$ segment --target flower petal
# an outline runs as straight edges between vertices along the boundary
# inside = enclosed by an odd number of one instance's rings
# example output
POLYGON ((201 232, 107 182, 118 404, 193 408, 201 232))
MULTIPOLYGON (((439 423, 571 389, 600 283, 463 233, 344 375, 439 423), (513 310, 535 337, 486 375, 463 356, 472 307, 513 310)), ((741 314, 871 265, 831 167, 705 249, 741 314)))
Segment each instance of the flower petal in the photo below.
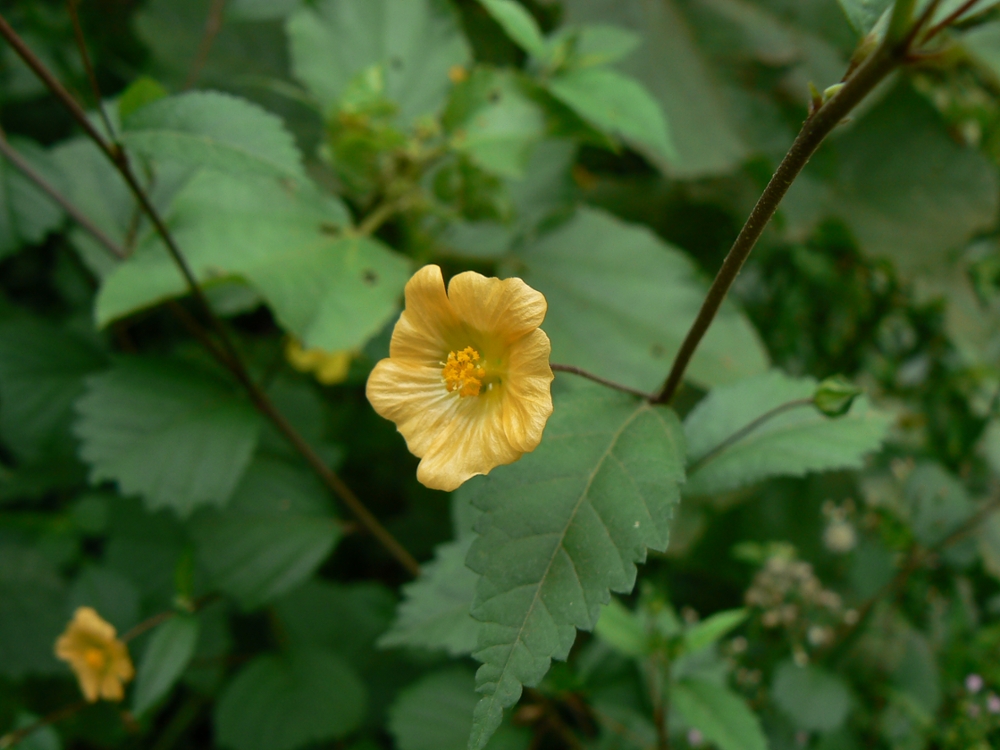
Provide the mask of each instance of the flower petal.
POLYGON ((367 398, 379 415, 396 423, 398 430, 406 440, 409 451, 419 457, 423 456, 433 443, 447 422, 451 420, 458 405, 459 395, 446 391, 439 366, 422 365, 412 360, 399 360, 390 358, 381 360, 375 367, 369 377, 366 389, 367 398))
POLYGON ((420 482, 429 488, 452 492, 473 476, 487 474, 497 466, 511 463, 519 458, 523 452, 514 447, 507 438, 503 424, 503 411, 500 399, 470 399, 462 401, 456 414, 445 423, 433 444, 424 455, 418 467, 417 477, 420 482))
POLYGON ((459 320, 447 296, 440 267, 436 265, 427 265, 418 270, 407 283, 405 289, 405 308, 394 329, 390 345, 390 356, 395 359, 414 359, 430 364, 440 361, 449 350, 447 341, 451 333, 460 327, 459 320))
POLYGON ((548 336, 539 328, 510 346, 508 377, 504 384, 503 413, 503 425, 506 436, 511 445, 523 452, 533 451, 540 442, 547 421, 553 410, 551 384, 554 376, 549 364, 551 346, 548 336))
POLYGON ((510 343, 538 328, 545 316, 547 304, 543 295, 518 278, 505 279, 488 278, 474 272, 465 272, 452 277, 448 287, 448 296, 459 318, 473 330, 495 334, 506 343, 510 343))

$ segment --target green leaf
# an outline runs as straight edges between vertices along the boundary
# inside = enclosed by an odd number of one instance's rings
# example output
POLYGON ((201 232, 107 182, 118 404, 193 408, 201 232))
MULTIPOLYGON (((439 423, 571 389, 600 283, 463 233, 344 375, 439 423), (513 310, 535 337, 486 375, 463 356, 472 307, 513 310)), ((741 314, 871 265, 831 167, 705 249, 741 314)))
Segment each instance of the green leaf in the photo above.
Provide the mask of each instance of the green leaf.
POLYGON ((478 633, 478 623, 469 615, 479 577, 465 565, 465 559, 473 540, 469 538, 440 545, 436 548, 434 561, 423 565, 420 578, 402 588, 403 600, 399 605, 396 619, 392 626, 378 641, 379 647, 386 648, 405 646, 444 650, 453 657, 469 654, 475 649, 478 633))
POLYGON ((690 412, 685 421, 689 460, 692 464, 685 494, 712 494, 739 488, 772 476, 802 476, 810 472, 862 467, 865 455, 881 447, 893 420, 891 416, 870 407, 865 399, 859 398, 848 414, 837 418, 826 417, 810 404, 794 408, 769 419, 747 435, 718 452, 714 452, 725 440, 774 408, 795 400, 812 398, 817 383, 812 378, 792 378, 775 370, 763 375, 715 389, 690 412))
MULTIPOLYGON (((209 282, 238 277, 247 280, 266 300, 281 323, 308 347, 336 351, 356 348, 384 327, 397 309, 399 297, 410 274, 410 261, 369 237, 352 237, 341 232, 348 220, 345 207, 333 197, 324 195, 310 184, 300 184, 295 190, 270 178, 239 178, 203 171, 175 199, 168 217, 174 235, 199 281, 209 282)), ((121 265, 103 285, 96 303, 99 326, 135 311, 187 293, 186 283, 155 238, 150 237, 131 260, 121 265)))
POLYGON ((118 115, 126 123, 133 113, 147 105, 169 96, 169 92, 156 80, 147 76, 141 76, 132 82, 120 96, 118 100, 118 115))
POLYGON ((30 674, 59 674, 67 669, 53 656, 53 644, 70 619, 66 604, 66 589, 54 564, 49 561, 36 549, 0 537, 0 673, 15 680, 30 674))
POLYGON ((571 44, 571 53, 566 64, 567 69, 577 69, 613 63, 628 56, 643 44, 640 35, 621 27, 604 24, 593 24, 577 28, 565 27, 558 32, 550 43, 550 47, 556 47, 560 42, 571 44))
POLYGON ((772 695, 776 704, 798 728, 808 731, 831 731, 841 726, 846 719, 851 706, 851 696, 842 678, 814 665, 800 667, 791 661, 785 661, 776 668, 772 686, 772 695))
POLYGON ((893 0, 837 0, 854 29, 861 35, 869 33, 884 12, 892 5, 893 0))
POLYGON ((527 53, 539 59, 545 56, 547 49, 546 43, 538 24, 529 12, 517 0, 478 0, 481 4, 510 38, 527 53))
MULTIPOLYGON (((976 506, 971 500, 963 483, 937 463, 920 462, 910 473, 906 480, 903 493, 910 513, 913 535, 925 547, 932 547, 942 541, 953 532, 976 511, 976 506)), ((972 563, 976 553, 975 544, 971 538, 966 538, 944 551, 943 556, 950 562, 963 567, 972 563)))
POLYGON ((222 512, 204 512, 191 521, 191 534, 195 542, 197 556, 217 588, 239 600, 244 609, 251 609, 292 589, 308 578, 331 552, 340 536, 339 524, 329 514, 326 492, 311 473, 276 459, 258 458, 249 468, 235 491, 229 507, 222 512))
MULTIPOLYGON (((45 725, 36 728, 15 745, 19 750, 62 750, 63 746, 58 732, 50 725, 45 725)), ((17 717, 13 726, 14 730, 35 727, 37 723, 42 717, 22 711, 17 717)))
POLYGON ((114 569, 87 565, 74 582, 69 595, 69 603, 71 610, 84 605, 92 607, 121 633, 125 632, 137 624, 139 620, 139 592, 126 575, 114 569))
POLYGON ((477 691, 484 694, 475 711, 470 748, 481 749, 501 722, 502 710, 518 701, 523 685, 536 686, 548 669, 552 658, 566 659, 578 628, 592 630, 611 591, 628 592, 635 583, 636 563, 644 560, 648 549, 665 550, 669 537, 669 524, 683 478, 683 437, 674 412, 603 390, 588 387, 558 398, 541 446, 510 467, 500 467, 471 486, 474 504, 484 512, 467 562, 481 576, 472 615, 481 621, 476 658, 483 662, 477 675, 477 691))
MULTIPOLYGON (((698 312, 707 289, 690 260, 676 248, 659 239, 645 227, 630 225, 596 209, 580 208, 572 220, 516 253, 525 281, 547 296, 548 311, 543 327, 552 341, 552 361, 575 365, 615 381, 648 391, 656 389, 666 377, 671 361, 698 312)), ((767 368, 767 355, 753 327, 734 305, 724 305, 695 355, 687 376, 698 385, 719 385, 762 372, 767 368)))
POLYGON ((534 147, 542 140, 546 133, 545 114, 538 104, 530 95, 529 84, 521 75, 513 71, 479 67, 472 72, 468 79, 456 87, 443 118, 443 124, 451 136, 451 144, 454 149, 466 155, 480 167, 506 177, 523 178, 534 147))
POLYGON ((654 163, 669 161, 676 156, 664 114, 659 104, 640 82, 610 69, 599 67, 588 67, 560 73, 549 80, 547 88, 553 95, 598 129, 620 137, 641 152, 650 153, 654 163))
POLYGON ((293 138, 278 117, 243 99, 218 92, 197 91, 180 94, 151 102, 123 118, 123 141, 125 145, 157 161, 214 169, 236 175, 272 175, 295 178, 305 178, 301 158, 293 138))
POLYGON ((237 674, 224 690, 216 707, 215 718, 216 737, 220 746, 236 750, 293 750, 304 745, 343 737, 358 727, 364 715, 366 700, 365 686, 339 656, 322 649, 296 649, 283 656, 269 655, 259 656, 237 674))
POLYGON ((72 420, 72 404, 84 390, 84 378, 106 364, 105 356, 91 341, 65 326, 57 326, 38 319, 24 317, 4 321, 0 327, 0 433, 7 447, 19 459, 30 462, 40 460, 46 453, 64 457, 74 455, 76 447, 68 428, 72 420))
POLYGON ((702 621, 685 631, 684 636, 684 647, 686 652, 697 652, 714 643, 742 624, 748 617, 748 611, 742 608, 719 612, 702 621))
POLYGON ((231 383, 181 362, 146 358, 123 358, 111 369, 87 379, 87 391, 76 401, 77 420, 74 430, 81 442, 80 455, 90 466, 90 481, 115 480, 124 494, 140 494, 150 510, 168 507, 185 517, 200 505, 222 506, 227 502, 250 461, 261 426, 261 419, 249 403, 237 395, 231 383))
POLYGON ((422 116, 437 114, 442 108, 451 86, 449 71, 455 66, 466 66, 472 57, 453 10, 444 0, 321 0, 313 5, 301 7, 289 17, 287 24, 293 72, 308 88, 326 113, 335 111, 342 96, 356 74, 373 66, 381 66, 385 76, 385 95, 399 106, 399 117, 408 125, 422 116))
MULTIPOLYGON (((5 157, 0 156, 0 258, 15 252, 23 245, 40 243, 48 233, 58 228, 63 219, 63 211, 47 194, 43 192, 12 163, 5 157)), ((65 179, 50 154, 33 141, 24 138, 14 137, 9 140, 10 146, 51 185, 61 192, 65 192, 65 179)))
POLYGON ((690 726, 700 731, 705 740, 718 746, 719 750, 767 750, 768 744, 757 717, 742 698, 726 688, 705 680, 687 679, 671 685, 671 698, 673 706, 690 726))
POLYGON ((187 615, 176 615, 157 627, 153 633, 138 665, 133 697, 132 709, 135 714, 141 715, 167 695, 179 678, 194 654, 200 630, 198 618, 187 615))
POLYGON ((670 126, 670 135, 676 149, 676 157, 667 164, 657 159, 656 165, 674 176, 688 178, 725 173, 735 169, 748 156, 748 149, 739 136, 733 108, 696 43, 697 36, 674 0, 638 3, 609 0, 575 0, 565 7, 565 22, 570 24, 609 23, 637 32, 643 39, 642 46, 619 65, 621 72, 640 81, 659 103, 670 126))
POLYGON ((649 654, 651 645, 649 634, 640 619, 623 605, 617 598, 612 598, 602 609, 594 630, 595 634, 602 640, 620 652, 631 657, 642 657, 649 654))

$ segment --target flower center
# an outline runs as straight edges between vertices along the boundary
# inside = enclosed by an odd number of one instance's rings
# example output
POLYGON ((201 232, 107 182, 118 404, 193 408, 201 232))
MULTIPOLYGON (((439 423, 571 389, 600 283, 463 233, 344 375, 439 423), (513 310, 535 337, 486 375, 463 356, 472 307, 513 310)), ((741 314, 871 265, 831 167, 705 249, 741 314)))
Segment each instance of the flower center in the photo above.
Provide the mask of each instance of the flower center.
POLYGON ((458 392, 461 397, 479 395, 486 372, 484 368, 480 366, 480 354, 470 346, 462 350, 450 352, 442 372, 446 387, 449 392, 458 392))
POLYGON ((96 671, 104 668, 106 660, 106 656, 103 650, 96 647, 91 647, 84 650, 83 658, 86 664, 96 671))

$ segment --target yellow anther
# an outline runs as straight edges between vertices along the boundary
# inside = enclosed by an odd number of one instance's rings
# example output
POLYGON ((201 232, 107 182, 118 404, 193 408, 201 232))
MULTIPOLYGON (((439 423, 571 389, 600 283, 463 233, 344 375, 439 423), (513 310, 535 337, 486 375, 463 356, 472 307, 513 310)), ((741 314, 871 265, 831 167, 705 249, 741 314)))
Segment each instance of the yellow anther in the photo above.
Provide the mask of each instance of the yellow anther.
POLYGON ((106 655, 103 650, 92 646, 84 651, 83 658, 87 665, 96 670, 100 670, 105 666, 106 660, 106 655))
POLYGON ((470 346, 463 350, 450 352, 442 372, 446 387, 449 392, 458 392, 461 397, 479 395, 482 385, 482 381, 486 374, 485 369, 479 365, 480 357, 479 353, 470 346))

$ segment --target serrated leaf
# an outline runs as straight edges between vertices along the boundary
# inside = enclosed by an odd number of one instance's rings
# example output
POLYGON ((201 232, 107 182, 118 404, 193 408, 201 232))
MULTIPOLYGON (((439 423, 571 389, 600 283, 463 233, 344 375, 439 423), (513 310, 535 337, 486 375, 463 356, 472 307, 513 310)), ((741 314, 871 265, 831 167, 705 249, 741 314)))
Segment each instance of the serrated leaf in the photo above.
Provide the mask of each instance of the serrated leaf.
POLYGON ((777 370, 727 386, 715 388, 684 420, 691 474, 684 494, 711 494, 736 489, 772 476, 801 476, 809 472, 860 467, 866 454, 880 447, 893 420, 891 416, 870 407, 865 399, 859 398, 848 414, 837 418, 825 417, 811 405, 797 407, 768 420, 738 441, 718 452, 715 448, 759 417, 777 407, 792 401, 811 398, 817 382, 810 378, 792 378, 777 370))
POLYGON ((670 135, 666 118, 659 104, 640 82, 610 69, 601 67, 590 67, 566 71, 555 76, 548 82, 547 88, 553 95, 598 129, 623 139, 642 153, 652 152, 656 161, 670 161, 676 154, 670 135))
POLYGON ((683 478, 683 436, 673 411, 599 389, 586 388, 558 398, 541 446, 510 467, 499 468, 470 487, 474 504, 484 512, 476 527, 479 534, 470 551, 467 564, 481 576, 472 613, 481 623, 476 658, 483 662, 477 674, 477 690, 484 694, 475 711, 470 748, 480 750, 500 724, 503 709, 518 701, 523 685, 536 685, 547 672, 552 658, 566 659, 578 628, 592 630, 611 591, 628 592, 635 583, 636 563, 644 560, 648 549, 664 550, 668 544, 670 520, 683 478))
POLYGON ((405 124, 411 124, 421 116, 438 114, 452 85, 448 74, 454 66, 466 66, 472 57, 453 10, 442 0, 322 0, 314 5, 301 7, 289 17, 287 24, 293 73, 304 83, 326 112, 333 112, 349 84, 360 71, 376 66, 381 67, 385 77, 385 95, 399 106, 399 116, 405 124))
POLYGON ((803 730, 829 732, 841 726, 846 719, 851 705, 850 693, 842 678, 816 665, 798 666, 793 661, 784 661, 776 668, 772 686, 772 695, 776 704, 796 726, 803 730))
POLYGON ((66 668, 56 660, 53 653, 53 644, 69 620, 66 603, 66 588, 54 564, 49 561, 36 549, 3 538, 0 542, 0 673, 15 680, 30 674, 59 674, 66 668))
POLYGON ((157 162, 172 163, 214 169, 236 175, 274 175, 292 178, 305 178, 301 158, 292 136, 285 128, 280 118, 241 98, 218 92, 196 91, 158 99, 124 117, 122 139, 126 147, 136 150, 157 162))
MULTIPOLYGON (((42 191, 11 162, 5 157, 0 156, 0 258, 13 253, 25 244, 41 242, 48 233, 58 228, 63 219, 63 211, 47 194, 42 191)), ((61 192, 65 191, 65 180, 50 153, 31 140, 16 137, 9 139, 9 145, 51 185, 61 192)))
POLYGON ((215 724, 218 744, 233 750, 293 750, 304 745, 343 737, 358 727, 363 718, 366 701, 365 687, 350 667, 337 655, 322 649, 296 649, 283 656, 269 655, 259 656, 237 674, 221 695, 215 711, 215 724))
POLYGON ((748 616, 747 610, 741 608, 716 613, 686 630, 684 634, 684 649, 689 652, 696 652, 707 647, 722 638, 745 621, 748 616))
POLYGON ((68 429, 73 417, 72 404, 84 390, 84 377, 105 366, 106 356, 89 340, 66 327, 26 317, 4 321, 0 326, 0 434, 14 455, 25 461, 38 461, 47 453, 64 456, 75 452, 75 446, 68 429))
MULTIPOLYGON (((580 208, 572 220, 516 253, 525 281, 547 296, 548 311, 544 327, 552 342, 552 361, 575 365, 615 381, 652 392, 663 382, 671 361, 698 312, 707 289, 690 260, 676 248, 659 239, 647 228, 629 224, 593 208, 580 208)), ((733 305, 724 305, 687 369, 690 380, 701 385, 719 385, 762 372, 767 368, 767 354, 750 322, 733 305)))
POLYGON ((509 38, 529 54, 540 59, 544 57, 546 52, 546 43, 538 24, 528 11, 516 0, 479 0, 480 3, 502 28, 509 38))
POLYGON ((767 750, 768 744, 757 718, 741 697, 726 688, 705 680, 687 679, 671 685, 671 698, 673 706, 690 726, 700 731, 705 740, 718 746, 719 750, 767 750))
MULTIPOLYGON (((410 271, 410 262, 375 239, 343 234, 349 218, 343 205, 333 197, 324 195, 309 183, 293 189, 270 178, 240 178, 203 171, 176 198, 167 217, 175 236, 197 278, 204 283, 238 277, 250 283, 268 302, 281 324, 310 348, 339 351, 359 348, 391 319, 410 271)), ((187 294, 186 284, 155 238, 150 237, 131 260, 119 266, 103 285, 97 301, 97 317, 99 325, 170 298, 187 294)))
POLYGON ((405 646, 444 650, 453 657, 469 654, 475 649, 478 635, 478 623, 469 615, 479 576, 465 565, 465 559, 473 540, 469 538, 440 545, 436 548, 434 561, 423 565, 420 578, 402 588, 404 600, 399 604, 395 621, 392 626, 377 642, 381 648, 405 646))
POLYGON ((202 513, 191 521, 191 534, 195 542, 196 555, 218 589, 236 598, 245 609, 251 609, 292 589, 308 578, 329 554, 340 537, 340 526, 327 510, 328 503, 324 489, 310 473, 277 459, 258 458, 247 471, 240 485, 233 493, 233 499, 226 511, 202 513))
POLYGON ((254 408, 234 391, 234 386, 220 378, 176 361, 141 358, 123 358, 107 371, 87 378, 87 391, 76 401, 77 420, 73 430, 81 442, 80 457, 90 465, 90 481, 115 480, 124 494, 141 494, 149 510, 168 508, 185 517, 200 505, 225 505, 249 463, 262 423, 254 408))
POLYGON ((450 135, 452 148, 468 156, 479 167, 503 176, 518 179, 523 178, 534 147, 543 139, 546 133, 545 115, 540 106, 529 95, 528 83, 518 72, 481 67, 474 69, 468 79, 456 87, 443 118, 443 124, 450 135))
POLYGON ((135 714, 141 715, 167 695, 179 678, 194 654, 200 630, 198 618, 187 615, 177 615, 157 627, 147 644, 141 660, 138 665, 133 696, 132 709, 135 714))

